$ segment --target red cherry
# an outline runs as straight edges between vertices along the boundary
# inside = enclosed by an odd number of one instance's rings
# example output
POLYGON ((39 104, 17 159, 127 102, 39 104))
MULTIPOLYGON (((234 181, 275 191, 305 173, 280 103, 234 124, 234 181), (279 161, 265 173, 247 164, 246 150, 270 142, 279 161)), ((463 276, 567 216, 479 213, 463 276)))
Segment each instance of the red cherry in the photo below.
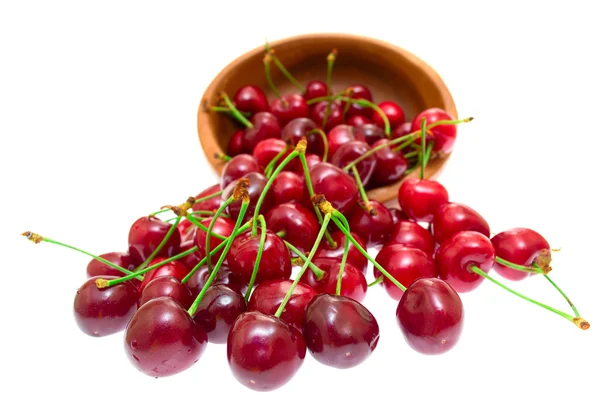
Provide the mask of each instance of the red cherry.
POLYGON ((401 209, 412 219, 421 222, 432 222, 434 215, 440 206, 448 202, 449 196, 447 191, 443 185, 436 181, 422 179, 412 178, 404 181, 400 187, 398 193, 398 199, 401 209))
MULTIPOLYGON (((135 265, 139 265, 152 254, 165 237, 172 225, 157 218, 152 216, 146 216, 138 219, 130 228, 128 240, 131 259, 135 265)), ((159 256, 170 257, 178 253, 181 240, 179 231, 175 230, 157 255, 159 256)))
POLYGON ((379 140, 386 138, 385 131, 378 126, 371 123, 369 123, 356 128, 364 137, 364 140, 370 145, 372 145, 379 140))
MULTIPOLYGON (((235 291, 240 292, 242 291, 242 284, 236 280, 231 271, 227 265, 222 265, 219 269, 215 278, 212 283, 212 285, 226 285, 235 291)), ((190 289, 194 298, 196 298, 206 283, 210 274, 207 267, 205 265, 191 276, 190 279, 186 282, 186 286, 190 289)))
POLYGON ((220 284, 212 286, 206 291, 193 316, 193 320, 207 333, 209 342, 219 344, 227 342, 227 338, 235 320, 239 315, 246 311, 246 304, 244 299, 240 292, 234 290, 226 285, 220 284))
POLYGON ((361 200, 353 207, 348 220, 351 231, 356 232, 359 234, 368 247, 372 247, 383 244, 388 238, 393 228, 392 216, 386 206, 375 200, 369 200, 373 210, 373 214, 370 214, 366 209, 363 201, 361 200))
MULTIPOLYGON (((268 181, 264 175, 256 171, 245 176, 249 181, 248 191, 250 198, 250 203, 245 215, 244 221, 247 221, 251 219, 255 210, 257 202, 268 181)), ((232 202, 227 208, 228 214, 233 220, 237 220, 241 209, 242 199, 239 199, 232 202)), ((261 208, 261 210, 268 210, 274 205, 274 197, 272 188, 270 188, 264 198, 261 208)), ((222 195, 224 201, 232 195, 237 182, 233 182, 225 188, 222 195)))
POLYGON ((252 172, 260 172, 261 170, 256 158, 248 154, 241 154, 234 157, 226 163, 221 176, 221 189, 223 189, 233 182, 247 175, 252 172))
MULTIPOLYGON (((177 226, 180 235, 181 241, 180 250, 185 251, 190 248, 184 248, 184 243, 188 242, 193 240, 195 233, 195 226, 186 218, 182 218, 179 222, 177 226)), ((220 196, 219 197, 220 200, 220 196)))
POLYGON ((403 213, 403 211, 398 208, 394 207, 389 207, 391 208, 388 208, 392 217, 393 223, 395 225, 399 223, 401 221, 407 221, 409 216, 405 216, 407 215, 403 213))
POLYGON ((396 313, 397 320, 408 344, 416 351, 426 354, 442 354, 455 346, 462 332, 463 320, 463 305, 458 293, 446 282, 437 278, 420 278, 409 286, 399 302, 396 313))
POLYGON ((349 142, 358 140, 359 141, 365 141, 364 135, 357 129, 349 125, 340 124, 342 125, 338 125, 329 131, 327 135, 328 140, 329 156, 333 156, 342 145, 349 142))
MULTIPOLYGON (((184 264, 177 260, 173 260, 164 265, 147 272, 144 276, 144 278, 139 289, 140 293, 142 293, 147 285, 152 281, 157 278, 161 276, 171 276, 181 280, 190 272, 190 268, 189 268, 184 264)), ((162 257, 156 257, 150 262, 149 266, 155 265, 161 262, 166 260, 168 258, 162 257)))
POLYGON ((310 132, 319 127, 310 118, 296 118, 285 125, 281 132, 281 139, 290 145, 295 146, 304 136, 307 140, 307 152, 323 156, 324 152, 324 145, 321 137, 317 134, 311 134, 310 132))
POLYGON ((437 242, 441 244, 458 232, 465 231, 475 231, 481 233, 489 238, 490 234, 490 229, 488 223, 481 215, 471 208, 465 205, 457 203, 447 203, 440 206, 434 216, 433 225, 434 236, 437 242))
POLYGON ((298 94, 288 94, 290 95, 285 95, 280 99, 275 99, 271 104, 271 113, 277 117, 281 126, 285 126, 289 122, 297 118, 308 118, 310 115, 310 110, 304 98, 298 94))
POLYGON ((304 253, 310 251, 317 237, 319 229, 319 225, 314 213, 300 204, 292 203, 285 203, 273 207, 267 214, 265 218, 267 227, 274 232, 284 232, 283 238, 304 253))
MULTIPOLYGON (((287 148, 287 144, 283 140, 275 138, 270 138, 262 141, 257 144, 253 151, 253 155, 260 169, 255 171, 264 170, 271 161, 283 150, 287 148)), ((289 149, 285 156, 279 159, 280 163, 290 152, 291 154, 292 149, 289 149)))
POLYGON ((330 107, 328 101, 323 101, 317 103, 313 106, 311 114, 311 118, 319 127, 323 127, 323 122, 327 114, 327 110, 329 106, 329 112, 326 124, 325 123, 324 131, 328 132, 333 128, 343 122, 342 110, 343 109, 338 101, 331 102, 330 107))
MULTIPOLYGON (((359 84, 354 84, 347 87, 345 91, 350 91, 349 97, 353 99, 364 99, 370 101, 374 100, 370 91, 366 86, 359 84)), ((373 112, 371 108, 362 106, 357 104, 351 103, 346 114, 346 116, 350 117, 356 115, 361 115, 366 117, 371 118, 373 112)), ((346 109, 346 102, 342 102, 342 109, 346 109)))
MULTIPOLYGON (((313 154, 306 154, 306 161, 309 171, 311 167, 322 162, 322 158, 320 156, 313 154)), ((304 177, 304 171, 303 167, 301 163, 296 163, 293 170, 295 173, 302 177, 304 177)))
MULTIPOLYGON (((193 211, 215 211, 222 205, 222 201, 221 196, 218 196, 196 203, 192 206, 193 211)), ((196 196, 196 200, 216 193, 221 190, 220 184, 216 184, 207 188, 201 192, 196 196)))
MULTIPOLYGON (((376 162, 376 167, 372 176, 373 181, 382 186, 390 184, 399 180, 404 174, 407 169, 408 165, 403 153, 393 151, 392 147, 388 146, 378 150, 373 154, 376 162)), ((374 149, 375 148, 381 145, 389 143, 389 139, 381 139, 372 144, 374 149)))
POLYGON ((316 98, 328 96, 329 92, 328 87, 326 83, 321 81, 316 80, 311 82, 307 83, 305 91, 304 98, 307 102, 311 100, 316 98))
POLYGON ((368 118, 364 116, 360 115, 355 115, 347 119, 347 124, 354 127, 359 127, 366 124, 370 124, 371 120, 368 118))
POLYGON ((252 127, 245 130, 242 140, 244 149, 246 153, 252 153, 255 146, 261 141, 270 138, 279 138, 281 133, 281 126, 276 116, 268 112, 259 112, 251 118, 252 127))
MULTIPOLYGON (((86 272, 88 277, 100 276, 103 275, 105 276, 120 277, 126 275, 121 272, 102 262, 92 259, 87 266, 86 272)), ((131 271, 136 267, 131 261, 130 253, 116 252, 111 252, 100 255, 99 257, 111 262, 121 267, 131 271)))
MULTIPOLYGON (((182 263, 191 271, 202 259, 200 256, 198 251, 195 251, 178 260, 182 263)), ((191 240, 187 240, 181 244, 180 251, 182 253, 186 251, 191 250, 196 244, 195 236, 193 236, 191 240)), ((194 235, 196 230, 194 227, 194 235)))
MULTIPOLYGON (((428 130, 432 135, 427 134, 426 141, 434 140, 433 151, 446 154, 451 151, 456 138, 457 132, 456 125, 439 125, 428 130)), ((444 120, 454 120, 455 118, 443 110, 438 108, 431 108, 422 112, 415 117, 412 122, 411 131, 421 131, 421 127, 422 119, 425 118, 427 126, 437 121, 444 120)), ((420 144, 421 139, 420 137, 414 142, 420 144)))
MULTIPOLYGON (((392 130, 405 122, 405 114, 403 109, 396 103, 392 101, 384 101, 378 104, 379 107, 383 112, 386 116, 389 122, 390 126, 392 130)), ((374 111, 372 114, 372 120, 374 124, 384 129, 384 122, 379 113, 374 111)))
MULTIPOLYGON (((198 255, 201 259, 207 256, 207 254, 221 244, 222 240, 214 236, 211 236, 210 241, 210 249, 206 250, 206 242, 207 232, 200 229, 196 229, 195 242, 198 247, 198 255)), ((230 236, 233 232, 235 224, 233 221, 227 218, 217 217, 212 230, 213 233, 226 237, 230 236)), ((217 262, 222 252, 222 249, 211 257, 211 262, 214 266, 217 262)), ((208 229, 212 220, 207 219, 200 222, 201 224, 208 229)))
MULTIPOLYGON (((492 237, 491 242, 495 248, 496 256, 512 263, 528 267, 537 262, 543 267, 547 265, 551 249, 549 244, 544 237, 535 231, 527 228, 515 228, 499 233, 492 237), (542 255, 543 261, 539 259, 542 255)), ((505 278, 516 281, 521 280, 530 275, 530 273, 513 269, 495 262, 495 271, 505 278)))
MULTIPOLYGON (((337 259, 321 258, 313 258, 312 262, 326 273, 324 275, 320 281, 309 269, 302 276, 301 281, 312 287, 319 293, 324 293, 335 294, 340 267, 341 260, 337 259)), ((362 272, 350 263, 346 262, 343 274, 340 295, 348 297, 360 302, 365 298, 367 289, 367 282, 362 272)))
MULTIPOLYGON (((397 126, 392 132, 392 139, 399 138, 407 135, 413 132, 411 128, 412 128, 412 122, 406 122, 397 126)), ((420 131, 420 127, 419 125, 419 129, 420 131)))
MULTIPOLYGON (((274 315, 292 285, 293 280, 271 280, 260 283, 254 290, 249 301, 248 306, 248 311, 259 311, 265 314, 274 315)), ((301 331, 304 321, 304 314, 308 304, 317 293, 312 287, 306 284, 299 282, 294 289, 280 317, 284 321, 301 331)))
POLYGON ((350 298, 325 294, 321 294, 314 297, 307 307, 304 328, 304 335, 307 347, 317 361, 335 368, 349 368, 359 365, 373 352, 377 345, 379 338, 379 326, 374 316, 360 303, 350 298))
POLYGON ((299 331, 278 318, 255 311, 242 313, 236 320, 230 332, 227 342, 227 357, 231 371, 236 379, 245 386, 258 391, 267 391, 276 389, 282 386, 290 380, 301 366, 306 354, 306 345, 303 337, 299 331))
POLYGON ((141 293, 140 302, 140 306, 148 302, 153 299, 161 297, 168 297, 174 300, 184 308, 187 309, 192 305, 194 299, 190 290, 188 287, 181 283, 181 280, 169 275, 164 275, 155 278, 145 287, 141 293))
POLYGON ((231 157, 244 153, 244 147, 243 142, 244 130, 238 130, 233 134, 228 143, 227 150, 227 154, 231 157))
MULTIPOLYGON (((358 200, 358 188, 354 179, 341 169, 334 165, 327 163, 320 163, 311 167, 309 172, 313 188, 315 194, 322 194, 332 205, 336 209, 344 214, 348 213, 358 200)), ((305 182, 305 195, 309 192, 305 182)))
POLYGON ((164 377, 178 373, 190 367, 199 360, 206 347, 207 337, 205 332, 193 322, 186 310, 173 300, 167 297, 160 297, 152 300, 142 306, 135 314, 128 325, 125 334, 125 349, 133 365, 142 372, 153 377, 164 377))
POLYGON ((435 249, 435 242, 429 231, 421 226, 417 223, 412 221, 401 221, 394 225, 386 245, 401 244, 408 247, 413 247, 421 250, 432 257, 435 249))
MULTIPOLYGON (((372 149, 367 143, 359 141, 351 141, 353 142, 348 142, 339 147, 330 162, 340 168, 343 168, 352 162, 357 158, 368 152, 372 149)), ((355 165, 361 180, 363 185, 366 185, 369 181, 376 167, 376 161, 374 156, 372 154, 355 165)))
POLYGON ((106 336, 123 330, 138 308, 138 291, 136 287, 128 281, 123 282, 110 287, 99 289, 96 284, 96 279, 114 279, 113 275, 107 275, 103 276, 95 276, 88 279, 77 291, 74 301, 74 315, 76 323, 83 332, 91 336, 106 336))
MULTIPOLYGON (((331 232, 331 236, 336 245, 333 249, 325 239, 320 244, 313 258, 332 258, 341 261, 344 250, 346 237, 343 232, 339 231, 331 232)), ((356 248, 351 241, 349 244, 349 249, 347 257, 347 262, 360 270, 364 275, 367 271, 368 261, 366 257, 356 248)), ((366 249, 366 245, 360 236, 353 232, 351 232, 351 236, 356 240, 363 249, 366 249)))
POLYGON ((270 110, 266 95, 260 87, 253 85, 247 85, 239 88, 233 96, 233 102, 236 108, 241 112, 248 112, 254 115, 257 113, 270 110))
POLYGON ((303 189, 304 181, 302 177, 296 173, 289 171, 282 171, 275 177, 271 187, 274 195, 274 204, 280 204, 292 202, 302 202, 303 198, 303 189))

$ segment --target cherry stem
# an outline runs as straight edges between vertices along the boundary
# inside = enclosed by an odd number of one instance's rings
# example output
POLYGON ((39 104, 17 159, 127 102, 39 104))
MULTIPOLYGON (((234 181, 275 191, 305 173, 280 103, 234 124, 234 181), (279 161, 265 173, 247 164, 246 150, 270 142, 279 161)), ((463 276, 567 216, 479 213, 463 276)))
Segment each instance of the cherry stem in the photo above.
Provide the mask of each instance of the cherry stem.
POLYGON ((322 162, 326 162, 327 161, 329 149, 327 137, 325 133, 322 129, 316 128, 307 133, 309 134, 308 135, 314 134, 318 134, 321 138, 323 143, 324 148, 323 159, 322 157, 322 162))
MULTIPOLYGON (((208 228, 201 224, 200 221, 193 216, 188 214, 186 217, 194 226, 208 234, 208 228)), ((211 236, 221 240, 225 240, 228 238, 214 232, 211 232, 210 235, 211 236)), ((217 215, 215 214, 212 219, 214 220, 217 215)), ((225 214, 222 214, 218 216, 225 216, 225 214)))
MULTIPOLYGON (((406 143, 404 143, 393 149, 396 152, 398 152, 414 143, 415 139, 415 136, 407 135, 405 135, 410 138, 406 143)), ((403 136, 399 138, 402 138, 406 136, 404 136, 403 136)))
POLYGON ((298 274, 291 285, 282 302, 276 311, 274 315, 275 317, 279 318, 283 312, 290 298, 298 283, 308 267, 310 262, 314 256, 325 233, 327 229, 328 224, 332 217, 331 213, 326 213, 324 217, 322 225, 320 230, 311 250, 298 274))
POLYGON ((337 54, 337 49, 333 48, 331 52, 327 57, 327 69, 326 82, 328 90, 328 93, 332 93, 332 85, 331 87, 332 79, 332 73, 337 54))
POLYGON ((265 244, 266 236, 267 229, 265 220, 262 214, 257 217, 259 221, 261 226, 261 231, 260 240, 254 267, 251 276, 245 296, 246 303, 248 303, 249 298, 257 276, 260 263, 265 244))
POLYGON ((286 103, 282 98, 273 81, 272 82, 271 71, 271 63, 273 60, 272 56, 270 54, 266 54, 263 60, 265 74, 267 82, 271 90, 275 95, 277 98, 281 100, 285 107, 286 103))
POLYGON ((147 267, 150 263, 162 249, 168 241, 176 229, 182 217, 183 216, 178 216, 175 220, 171 225, 169 229, 162 240, 150 255, 150 256, 143 261, 140 265, 133 270, 134 273, 147 267))
MULTIPOLYGON (((336 287, 336 295, 340 295, 341 292, 342 280, 345 267, 349 250, 349 244, 350 242, 347 236, 345 239, 344 250, 341 261, 337 280, 336 287)), ((350 231, 350 228, 347 219, 343 221, 347 230, 350 231)))
MULTIPOLYGON (((193 211, 188 214, 189 215, 195 216, 200 215, 200 216, 213 217, 214 215, 214 211, 200 210, 198 211, 193 211)), ((164 222, 171 222, 173 221, 177 218, 175 217, 168 219, 164 222)), ((231 217, 227 214, 221 214, 222 217, 228 218, 231 217)), ((192 228, 192 226, 189 226, 186 231, 192 228)), ((202 221, 195 220, 199 222, 198 223, 202 221)), ((204 220, 205 218, 201 219, 204 220)), ((215 236, 215 234, 212 235, 215 236)), ((187 220, 187 215, 186 218, 187 220)))
MULTIPOLYGON (((305 263, 308 259, 302 252, 290 243, 288 241, 284 240, 284 242, 287 248, 293 252, 305 263)), ((309 259, 309 267, 313 273, 317 278, 317 280, 321 280, 323 277, 325 272, 316 265, 311 261, 309 259)))
POLYGON ((421 152, 420 150, 417 150, 404 154, 405 159, 406 158, 410 158, 416 156, 417 156, 422 153, 421 152))
MULTIPOLYGON (((45 242, 61 246, 78 252, 86 255, 125 274, 126 275, 132 275, 131 271, 118 265, 111 262, 103 258, 83 250, 67 244, 45 237, 39 235, 29 231, 22 233, 22 236, 24 236, 35 243, 45 242)), ((142 277, 137 279, 142 280, 142 277)))
POLYGON ((281 238, 285 238, 286 234, 286 230, 282 230, 277 232, 276 231, 276 235, 281 238))
POLYGON ((542 273, 543 275, 552 285, 563 297, 567 302, 571 308, 574 313, 576 317, 580 317, 580 315, 577 309, 574 304, 568 297, 557 285, 542 269, 535 261, 532 265, 538 273, 542 273))
POLYGON ((225 154, 219 153, 218 152, 214 154, 215 159, 227 162, 228 161, 229 161, 233 158, 230 156, 225 154))
POLYGON ((319 101, 324 101, 329 100, 330 103, 335 99, 341 100, 347 103, 351 103, 370 108, 379 114, 382 119, 384 123, 384 131, 387 137, 391 137, 391 129, 390 125, 389 120, 387 116, 379 106, 372 102, 365 99, 354 99, 349 97, 336 95, 337 96, 328 96, 317 98, 311 100, 306 104, 313 104, 319 101))
POLYGON ((265 177, 269 179, 272 175, 273 171, 273 169, 279 160, 285 155, 288 150, 287 146, 279 152, 269 163, 266 167, 265 170, 265 177))
POLYGON ((290 82, 291 83, 299 89, 302 95, 306 94, 305 93, 305 89, 293 76, 285 67, 283 64, 276 55, 274 51, 275 50, 270 50, 269 53, 271 55, 272 59, 277 67, 290 82))
POLYGON ((537 274, 538 273, 542 273, 544 272, 540 269, 539 271, 533 268, 516 264, 513 263, 501 258, 497 256, 496 255, 495 261, 500 264, 509 268, 525 272, 537 274))
POLYGON ((366 193, 356 166, 353 165, 351 168, 356 182, 359 190, 360 196, 364 203, 367 212, 371 215, 373 215, 373 208, 370 202, 366 193))
POLYGON ((426 118, 422 118, 421 123, 421 159, 420 157, 421 162, 420 179, 424 179, 424 173, 426 165, 426 151, 427 153, 426 144, 426 134, 427 130, 426 123, 426 118))
POLYGON ((347 171, 348 170, 362 161, 372 155, 376 152, 384 148, 392 146, 396 144, 401 143, 410 139, 414 141, 414 137, 410 135, 402 136, 402 137, 394 139, 370 149, 366 152, 352 161, 352 162, 346 165, 343 169, 347 171))
MULTIPOLYGON (((194 316, 195 313, 202 299, 214 280, 230 249, 234 240, 237 235, 243 219, 249 206, 250 200, 247 193, 243 198, 240 212, 233 229, 233 233, 231 235, 225 242, 225 247, 216 264, 212 270, 205 284, 188 311, 189 316, 194 316)), ((211 257, 207 257, 207 262, 208 264, 211 257)))
POLYGON ((221 95, 222 98, 225 102, 230 110, 232 114, 235 118, 239 122, 248 128, 252 128, 253 124, 238 110, 225 92, 224 91, 221 95))
POLYGON ((221 196, 223 192, 223 190, 222 190, 215 193, 199 198, 194 201, 195 204, 211 199, 215 197, 221 196))
MULTIPOLYGON (((210 250, 210 241, 212 237, 212 231, 217 220, 219 216, 226 208, 230 204, 235 200, 235 196, 232 194, 219 208, 215 213, 215 216, 211 220, 208 228, 206 232, 205 248, 207 254, 210 250)), ((206 262, 208 270, 211 271, 211 257, 208 257, 206 262)))
POLYGON ((379 284, 384 280, 383 276, 380 276, 373 281, 366 286, 371 287, 372 287, 379 284))
POLYGON ((482 270, 476 266, 471 266, 470 270, 483 278, 487 279, 509 292, 533 304, 537 305, 562 317, 572 322, 580 328, 580 329, 585 330, 589 328, 589 323, 580 317, 575 317, 554 308, 545 304, 532 299, 508 287, 490 276, 482 270))
MULTIPOLYGON (((233 114, 233 112, 230 108, 221 106, 213 106, 209 108, 211 109, 209 110, 216 112, 221 112, 226 113, 233 114)), ((251 113, 247 112, 243 112, 239 111, 240 113, 241 114, 246 117, 250 117, 251 115, 251 113)))

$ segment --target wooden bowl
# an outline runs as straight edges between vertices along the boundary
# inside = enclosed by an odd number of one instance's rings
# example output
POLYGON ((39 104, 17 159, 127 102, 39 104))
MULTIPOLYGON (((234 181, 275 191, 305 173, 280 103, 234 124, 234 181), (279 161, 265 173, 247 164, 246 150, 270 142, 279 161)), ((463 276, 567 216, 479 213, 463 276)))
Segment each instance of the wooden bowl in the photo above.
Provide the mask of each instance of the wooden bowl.
MULTIPOLYGON (((283 39, 270 44, 281 61, 297 80, 304 84, 311 80, 326 80, 326 57, 334 47, 339 51, 332 74, 332 83, 334 94, 357 82, 365 85, 371 90, 375 104, 388 99, 395 101, 403 107, 407 121, 411 121, 421 110, 437 106, 457 118, 457 111, 451 95, 441 78, 429 65, 409 52, 386 42, 371 38, 346 34, 309 34, 283 39)), ((214 158, 215 153, 226 153, 228 141, 236 129, 235 123, 225 114, 208 111, 208 107, 216 104, 223 90, 232 97, 236 90, 243 85, 252 84, 262 87, 271 101, 273 97, 266 82, 263 63, 265 48, 261 46, 242 55, 228 65, 217 75, 203 94, 198 112, 198 136, 206 156, 217 173, 221 173, 225 163, 214 158)), ((401 180, 393 184, 368 191, 369 198, 385 203, 395 199, 401 180)), ((281 93, 297 93, 297 89, 273 66, 272 71, 273 80, 281 93)), ((428 178, 436 178, 448 159, 448 155, 430 160, 424 175, 428 178)), ((406 177, 418 176, 420 170, 416 169, 406 177)))

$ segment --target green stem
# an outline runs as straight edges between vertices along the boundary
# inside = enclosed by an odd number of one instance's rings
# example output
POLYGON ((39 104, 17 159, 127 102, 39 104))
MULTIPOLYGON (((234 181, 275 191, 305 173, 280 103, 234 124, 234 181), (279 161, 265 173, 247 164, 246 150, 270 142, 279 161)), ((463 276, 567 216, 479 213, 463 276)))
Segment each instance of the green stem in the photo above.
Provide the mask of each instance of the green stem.
POLYGON ((305 93, 305 89, 293 76, 285 67, 278 58, 275 54, 271 54, 273 60, 276 66, 291 83, 298 88, 302 95, 306 94, 305 93))
POLYGON ((221 196, 223 192, 223 190, 211 194, 197 199, 196 199, 194 203, 197 204, 204 201, 211 199, 215 197, 221 196))
POLYGON ((410 158, 415 156, 419 156, 417 155, 421 154, 421 150, 417 150, 404 154, 405 159, 410 158))
MULTIPOLYGON (((206 233, 205 246, 205 250, 208 255, 211 249, 210 242, 212 235, 212 231, 217 220, 221 212, 223 212, 229 204, 230 204, 234 201, 234 197, 232 194, 219 208, 215 213, 215 216, 211 220, 208 228, 206 233)), ((211 271, 212 263, 211 257, 208 257, 206 261, 208 270, 211 271)), ((235 233, 235 228, 234 231, 235 233)))
POLYGON ((265 170, 265 176, 268 180, 272 175, 273 169, 277 163, 286 153, 289 149, 288 150, 287 146, 279 152, 269 163, 266 167, 265 170))
MULTIPOLYGON (((323 277, 325 272, 316 265, 311 261, 309 259, 309 267, 313 273, 317 278, 317 280, 321 280, 323 277)), ((284 242, 287 248, 296 254, 302 261, 306 262, 308 258, 298 249, 290 243, 288 241, 284 240, 284 242)))
POLYGON ((373 208, 369 200, 363 185, 359 174, 357 170, 356 166, 352 166, 351 169, 353 174, 359 190, 360 196, 363 202, 368 213, 371 214, 373 210, 373 208))
POLYGON ((515 264, 497 256, 496 255, 495 261, 500 264, 509 268, 529 273, 542 273, 543 275, 543 271, 539 270, 539 271, 532 268, 516 264, 515 264))
POLYGON ((424 179, 424 174, 426 166, 426 158, 425 156, 427 151, 426 147, 426 134, 427 130, 426 125, 426 118, 422 118, 421 123, 421 149, 422 153, 421 158, 421 162, 420 179, 424 179))
POLYGON ((253 124, 238 110, 237 109, 233 103, 229 98, 227 94, 223 92, 222 97, 225 102, 233 115, 239 122, 248 128, 252 128, 253 124))
POLYGON ((332 84, 332 72, 334 64, 336 59, 337 53, 337 49, 333 49, 329 55, 327 57, 327 69, 326 82, 329 94, 333 92, 331 84, 332 84))
POLYGON ((176 229, 178 224, 182 217, 178 216, 173 223, 167 232, 165 236, 159 244, 145 261, 133 270, 133 273, 143 269, 147 267, 150 263, 162 249, 168 241, 176 229))
POLYGON ((343 170, 347 171, 351 168, 359 163, 365 159, 373 155, 373 154, 381 149, 392 146, 396 144, 401 143, 410 139, 414 140, 413 136, 406 135, 399 138, 394 139, 370 149, 370 150, 366 152, 352 161, 352 162, 344 166, 343 170))
MULTIPOLYGON (((349 244, 350 242, 347 236, 345 239, 344 250, 341 261, 337 280, 336 289, 336 295, 340 296, 341 292, 342 280, 344 271, 349 250, 349 244)), ((350 232, 350 228, 347 220, 345 219, 341 221, 344 223, 346 229, 350 232)))
MULTIPOLYGON (((414 143, 415 139, 415 136, 410 136, 408 135, 400 137, 400 138, 407 137, 411 138, 405 143, 403 143, 397 147, 393 149, 396 152, 400 152, 400 151, 414 143)), ((399 139, 398 137, 397 139, 399 139)))
POLYGON ((169 208, 164 208, 162 209, 157 211, 150 214, 149 216, 151 217, 155 217, 157 215, 167 212, 171 211, 171 209, 169 208))
MULTIPOLYGON (((194 226, 208 234, 208 228, 201 224, 202 223, 192 215, 188 214, 186 217, 194 226)), ((217 238, 221 240, 225 240, 228 238, 214 232, 211 232, 211 234, 206 236, 211 236, 217 238)), ((216 219, 216 215, 213 215, 212 221, 216 219)), ((221 216, 225 216, 223 215, 218 215, 221 216)))
POLYGON ((384 279, 382 275, 381 275, 373 281, 366 286, 371 287, 372 287, 381 283, 384 279))
MULTIPOLYGON (((231 109, 227 107, 217 106, 213 106, 209 108, 211 109, 209 110, 216 112, 221 112, 226 113, 233 114, 232 110, 231 109)), ((248 117, 252 116, 251 115, 251 113, 247 112, 240 112, 243 116, 248 117)))
POLYGON ((424 171, 429 160, 431 155, 434 144, 432 141, 427 147, 425 154, 424 159, 422 162, 422 171, 424 171))
POLYGON ((273 81, 272 81, 270 64, 272 60, 272 58, 268 53, 263 60, 265 75, 268 84, 271 90, 275 95, 277 98, 281 100, 284 104, 285 106, 285 102, 282 98, 273 81))
POLYGON ((328 158, 328 155, 329 149, 327 137, 325 133, 322 129, 316 128, 315 128, 308 133, 308 135, 314 134, 318 134, 321 138, 323 143, 324 151, 323 155, 322 162, 326 162, 328 158))
POLYGON ((428 131, 429 130, 437 126, 442 125, 457 125, 457 124, 470 122, 475 118, 471 117, 468 117, 468 118, 456 120, 439 120, 432 123, 427 126, 428 131))
POLYGON ((262 214, 257 217, 261 225, 261 231, 260 240, 254 267, 251 276, 245 296, 246 303, 248 303, 252 289, 254 285, 262 256, 263 251, 265 244, 267 229, 265 220, 262 214))
POLYGON ((580 315, 577 309, 574 304, 568 297, 557 285, 547 274, 544 274, 542 270, 537 263, 533 262, 533 266, 538 273, 542 273, 542 274, 551 284, 563 297, 567 302, 571 308, 574 313, 576 317, 580 317, 580 315))

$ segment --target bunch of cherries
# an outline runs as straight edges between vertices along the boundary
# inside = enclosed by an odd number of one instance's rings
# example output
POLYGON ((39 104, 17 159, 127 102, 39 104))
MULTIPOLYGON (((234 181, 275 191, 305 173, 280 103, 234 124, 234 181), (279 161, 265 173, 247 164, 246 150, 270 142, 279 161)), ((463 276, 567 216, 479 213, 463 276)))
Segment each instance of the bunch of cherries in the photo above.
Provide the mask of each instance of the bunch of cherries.
POLYGON ((260 87, 242 86, 231 99, 223 93, 223 104, 211 107, 212 111, 226 112, 245 125, 230 141, 221 181, 179 205, 167 206, 134 222, 129 231, 128 252, 112 252, 97 256, 30 231, 22 234, 34 242, 49 242, 80 251, 93 258, 87 266, 88 279, 77 291, 74 303, 75 320, 83 332, 96 337, 123 331, 126 355, 139 371, 158 378, 184 371, 199 360, 208 342, 227 345, 227 356, 232 373, 239 382, 254 390, 273 390, 287 383, 301 366, 308 350, 317 361, 338 369, 358 366, 375 350, 380 336, 378 324, 372 313, 361 304, 369 287, 383 286, 391 298, 398 302, 396 313, 399 328, 410 347, 424 354, 443 354, 458 342, 463 326, 463 306, 459 294, 476 289, 485 278, 530 302, 568 319, 584 330, 590 326, 549 276, 552 248, 538 232, 519 227, 491 236, 489 225, 481 215, 466 205, 449 201, 448 191, 438 182, 422 178, 429 159, 449 153, 456 136, 456 124, 470 120, 457 120, 440 109, 427 109, 405 124, 403 110, 395 103, 387 101, 374 105, 368 88, 355 84, 336 96, 329 90, 335 51, 328 56, 327 82, 314 81, 303 87, 291 76, 270 48, 264 61, 269 83, 272 62, 299 87, 300 94, 280 95, 271 84, 277 98, 270 105, 260 87), (571 306, 574 316, 519 294, 488 274, 493 269, 505 279, 520 280, 532 275, 542 275, 557 288, 571 306), (398 191, 399 208, 392 208, 368 197, 365 189, 395 182, 417 168, 421 177, 405 179, 398 191), (367 285, 368 264, 373 264, 373 281, 367 285), (294 266, 300 268, 292 279, 294 266))

